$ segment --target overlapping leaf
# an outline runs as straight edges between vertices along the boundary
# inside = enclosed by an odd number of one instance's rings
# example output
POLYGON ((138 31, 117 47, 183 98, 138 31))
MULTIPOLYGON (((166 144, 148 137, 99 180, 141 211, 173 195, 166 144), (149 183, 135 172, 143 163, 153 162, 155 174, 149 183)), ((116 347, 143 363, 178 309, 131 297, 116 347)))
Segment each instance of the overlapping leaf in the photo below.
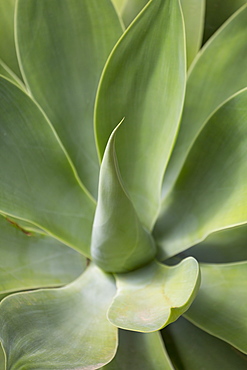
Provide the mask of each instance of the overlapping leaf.
POLYGON ((156 228, 156 237, 160 247, 160 257, 165 258, 176 254, 199 242, 212 232, 232 226, 243 224, 247 222, 247 198, 246 185, 247 163, 247 88, 230 99, 215 112, 199 135, 188 156, 178 179, 167 200, 167 208, 165 212, 160 218, 156 228))
POLYGON ((198 133, 208 118, 217 107, 236 92, 247 86, 247 70, 246 66, 247 50, 246 46, 247 32, 247 5, 224 25, 202 50, 198 56, 190 71, 187 83, 185 103, 181 125, 176 144, 165 174, 163 189, 164 195, 168 194, 180 172, 188 152, 198 133))
POLYGON ((163 174, 173 145, 180 117, 184 94, 185 74, 184 32, 180 7, 177 0, 151 1, 145 9, 121 38, 107 63, 99 88, 96 107, 96 132, 99 154, 102 159, 109 136, 116 125, 125 117, 124 125, 121 130, 116 141, 116 149, 121 175, 141 221, 150 230, 156 218, 160 201, 160 191, 163 174))
POLYGON ((204 330, 222 339, 247 354, 247 324, 246 320, 247 314, 247 296, 246 292, 247 284, 247 261, 234 264, 219 264, 213 265, 201 264, 202 278, 202 284, 199 293, 190 309, 185 317, 204 330))
POLYGON ((38 106, 22 91, 15 85, 1 77, 0 84, 0 90, 1 134, 0 157, 2 169, 0 183, 0 208, 2 213, 29 221, 46 230, 57 238, 89 255, 92 222, 95 208, 95 204, 85 191, 80 185, 66 156, 50 124, 38 106))
POLYGON ((225 370, 231 370, 235 369, 242 370, 246 370, 247 360, 247 356, 245 356, 240 352, 226 343, 206 333, 193 325, 181 317, 177 322, 161 331, 164 338, 167 349, 171 359, 176 369, 191 370, 196 370, 200 369, 209 370, 218 370, 222 368, 225 370))
POLYGON ((97 85, 105 62, 112 48, 122 33, 122 27, 110 0, 62 0, 23 0, 19 0, 17 15, 17 37, 20 60, 24 78, 32 94, 42 107, 51 121, 76 167, 81 179, 90 192, 96 195, 98 179, 98 161, 94 143, 93 128, 93 109, 97 85))
POLYGON ((113 132, 109 140, 106 148, 101 166, 100 175, 98 201, 93 225, 91 247, 91 254, 96 264, 106 271, 111 272, 127 272, 146 264, 153 259, 156 254, 156 247, 150 233, 144 229, 139 220, 132 203, 126 191, 122 182, 115 150, 115 142, 116 132, 121 132, 121 127, 119 125, 113 132))
POLYGON ((188 309, 196 295, 200 284, 200 276, 198 264, 193 258, 187 258, 177 265, 170 267, 154 262, 142 268, 126 274, 116 274, 117 288, 117 293, 112 304, 109 309, 108 316, 109 320, 115 325, 123 329, 145 332, 149 332, 156 331, 176 320, 182 314, 188 309))
POLYGON ((92 264, 81 277, 71 284, 64 288, 43 290, 35 292, 18 294, 5 298, 0 305, 0 335, 7 357, 7 369, 23 369, 27 370, 36 369, 48 370, 96 369, 101 367, 111 360, 115 354, 117 345, 117 329, 106 320, 106 311, 115 293, 115 285, 114 280, 111 276, 104 273, 92 264))
POLYGON ((70 282, 76 278, 82 273, 86 266, 86 259, 80 254, 60 243, 56 240, 52 238, 31 233, 21 229, 10 223, 7 219, 0 217, 0 227, 1 231, 0 248, 1 252, 0 265, 0 293, 5 293, 21 290, 25 290, 43 287, 52 287, 58 285, 62 285, 70 282))
POLYGON ((173 370, 173 367, 168 356, 159 332, 151 333, 144 333, 132 332, 124 330, 119 330, 119 344, 116 356, 114 358, 109 364, 101 369, 108 370, 127 370, 125 369, 134 370, 138 369, 147 370, 156 370, 160 369, 165 370, 173 370))

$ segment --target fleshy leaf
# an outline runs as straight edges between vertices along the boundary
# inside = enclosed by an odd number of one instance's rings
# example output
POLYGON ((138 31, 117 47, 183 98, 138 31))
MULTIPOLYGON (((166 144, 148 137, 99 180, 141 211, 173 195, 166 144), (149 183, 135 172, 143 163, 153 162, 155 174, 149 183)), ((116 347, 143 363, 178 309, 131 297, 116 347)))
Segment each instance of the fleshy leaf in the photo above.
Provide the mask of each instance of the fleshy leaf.
POLYGON ((109 309, 108 314, 108 318, 112 323, 120 328, 143 332, 149 332, 156 331, 160 329, 174 321, 187 310, 193 301, 199 288, 200 282, 200 272, 198 264, 194 258, 187 258, 177 265, 170 267, 154 262, 142 268, 129 273, 116 275, 117 287, 117 293, 112 304, 109 309))
POLYGON ((245 370, 247 363, 247 357, 228 344, 210 335, 196 327, 183 318, 181 317, 180 319, 162 331, 162 332, 167 350, 171 359, 174 364, 175 369, 192 370, 196 370, 200 369, 207 370, 220 370, 218 369, 231 370, 235 369, 240 370, 245 370))
POLYGON ((122 33, 122 27, 112 4, 110 0, 52 0, 19 0, 17 15, 17 38, 19 55, 24 78, 29 89, 34 97, 42 107, 55 128, 62 142, 69 154, 77 170, 82 181, 91 193, 96 195, 97 191, 99 165, 95 145, 93 130, 93 110, 96 91, 100 76, 108 55, 122 33))
POLYGON ((28 221, 45 230, 65 243, 81 251, 86 255, 90 255, 90 246, 91 230, 95 208, 95 204, 78 181, 63 149, 52 127, 38 106, 22 91, 18 87, 7 80, 0 78, 0 110, 1 114, 0 123, 0 136, 1 140, 0 151, 1 168, 0 193, 0 211, 5 214, 28 221))
POLYGON ((159 257, 163 259, 174 255, 203 240, 211 233, 226 228, 247 223, 247 198, 246 185, 247 163, 247 88, 234 96, 218 109, 209 120, 195 142, 187 158, 175 185, 167 200, 167 208, 160 218, 155 231, 156 241, 160 247, 159 257))
POLYGON ((187 82, 185 102, 180 130, 178 136, 172 155, 165 174, 163 188, 163 195, 168 194, 179 174, 188 153, 196 137, 209 117, 215 109, 227 99, 234 94, 247 86, 247 70, 246 66, 247 50, 246 46, 247 34, 247 5, 227 22, 202 50, 198 55, 190 71, 187 82))
POLYGON ((218 264, 214 265, 206 264, 201 264, 202 278, 202 284, 199 293, 190 309, 185 315, 189 320, 202 329, 215 336, 229 343, 241 351, 247 354, 247 323, 246 319, 247 315, 247 296, 246 291, 247 283, 247 261, 234 264, 218 264))
POLYGON ((42 236, 19 229, 12 224, 6 219, 0 216, 0 228, 1 232, 0 247, 1 254, 0 263, 0 293, 4 293, 22 290, 32 289, 42 287, 53 287, 57 285, 62 285, 70 282, 76 278, 82 273, 86 266, 86 260, 82 255, 62 244, 56 240, 50 237, 42 236))
POLYGON ((173 367, 168 356, 159 332, 151 333, 144 333, 132 332, 124 330, 119 330, 119 344, 116 356, 114 358, 109 364, 102 368, 105 370, 135 370, 139 369, 144 370, 156 370, 160 369, 165 370, 173 370, 173 367))
POLYGON ((28 293, 19 293, 6 298, 0 303, 0 334, 7 358, 8 369, 17 370, 23 369, 27 370, 36 369, 48 370, 96 369, 101 367, 111 360, 115 354, 117 345, 117 329, 109 323, 106 317, 106 312, 115 293, 115 284, 112 276, 105 274, 92 264, 81 277, 71 284, 63 288, 44 290, 28 293))
POLYGON ((115 149, 115 134, 121 130, 119 125, 113 132, 109 140, 106 148, 101 166, 100 175, 98 201, 93 226, 91 248, 91 254, 95 263, 106 271, 113 272, 126 272, 139 267, 153 260, 156 254, 156 247, 149 231, 144 229, 139 220, 132 203, 124 187, 119 170, 115 149))
POLYGON ((140 219, 144 226, 151 229, 157 216, 160 203, 160 192, 163 175, 174 141, 179 121, 184 97, 185 73, 184 32, 181 11, 177 0, 158 0, 150 2, 127 30, 114 49, 105 67, 99 89, 96 104, 96 122, 95 127, 99 154, 102 158, 110 134, 119 122, 125 117, 124 124, 116 140, 116 150, 121 174, 125 185, 140 219))
POLYGON ((121 15, 125 25, 128 26, 140 12, 143 8, 148 2, 150 0, 125 0, 125 3, 123 7, 122 8, 121 15))
POLYGON ((205 21, 204 38, 204 42, 208 40, 213 34, 228 18, 242 6, 247 3, 247 1, 245 0, 206 0, 206 4, 207 4, 206 8, 205 21))
POLYGON ((14 15, 16 0, 0 0, 0 13, 1 17, 0 28, 0 56, 4 63, 9 66, 10 69, 21 79, 21 75, 17 59, 15 44, 14 35, 14 15))
POLYGON ((200 48, 202 41, 204 25, 205 7, 205 0, 181 0, 181 4, 185 23, 186 39, 187 63, 187 69, 191 64, 200 48))

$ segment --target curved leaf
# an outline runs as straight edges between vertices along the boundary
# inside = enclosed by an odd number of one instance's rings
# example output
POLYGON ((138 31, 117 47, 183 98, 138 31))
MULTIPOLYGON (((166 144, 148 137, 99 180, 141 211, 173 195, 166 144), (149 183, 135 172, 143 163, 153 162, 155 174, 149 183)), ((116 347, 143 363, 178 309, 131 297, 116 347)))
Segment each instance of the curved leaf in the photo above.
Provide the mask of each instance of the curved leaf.
POLYGON ((2 60, 1 58, 0 60, 0 75, 1 75, 8 78, 9 79, 13 82, 14 82, 19 85, 19 87, 25 91, 26 91, 25 87, 23 83, 15 74, 2 60))
POLYGON ((247 272, 247 261, 234 264, 217 265, 201 264, 202 278, 202 284, 199 293, 190 309, 184 316, 204 330, 213 335, 229 343, 241 351, 247 354, 247 323, 246 319, 247 315, 247 296, 246 292, 247 272))
POLYGON ((101 369, 108 370, 127 370, 125 369, 134 370, 140 369, 145 370, 156 370, 160 369, 165 370, 173 370, 173 367, 168 356, 159 332, 151 333, 144 333, 132 332, 124 330, 119 330, 119 344, 116 356, 114 358, 109 364, 101 369))
POLYGON ((183 12, 185 24, 186 43, 187 59, 187 68, 190 66, 193 60, 200 48, 202 41, 204 25, 205 7, 205 0, 181 0, 181 4, 183 12))
POLYGON ((47 114, 76 167, 80 177, 85 185, 92 194, 96 195, 97 189, 99 165, 95 145, 93 130, 93 107, 99 78, 108 55, 122 33, 121 24, 110 0, 52 0, 18 0, 17 19, 17 33, 18 49, 21 65, 26 83, 32 94, 47 114))
POLYGON ((121 12, 121 15, 125 25, 128 26, 140 12, 148 2, 150 0, 126 0, 121 12))
POLYGON ((247 163, 247 88, 234 96, 218 109, 209 120, 195 142, 188 156, 176 183, 167 200, 167 208, 161 216, 156 228, 156 240, 160 247, 159 258, 165 258, 174 255, 203 240, 211 233, 218 230, 247 223, 247 198, 246 185, 247 163))
POLYGON ((241 370, 245 370, 247 363, 247 357, 226 343, 214 337, 199 329, 181 317, 180 319, 162 331, 167 350, 176 369, 191 370, 197 370, 201 369, 206 370, 220 370, 218 369, 231 370, 236 369, 241 370))
POLYGON ((109 136, 116 125, 125 117, 125 121, 116 141, 116 149, 121 175, 141 221, 147 229, 151 229, 156 218, 160 202, 160 191, 163 175, 170 153, 176 133, 183 103, 185 77, 184 32, 180 7, 177 0, 151 1, 145 9, 121 38, 110 57, 103 73, 98 93, 96 105, 96 121, 95 125, 99 154, 102 159, 109 136))
POLYGON ((5 368, 5 358, 3 350, 0 344, 0 368, 4 370, 5 368))
POLYGON ((68 283, 76 278, 82 273, 86 266, 86 259, 80 254, 60 243, 52 238, 31 233, 16 227, 6 219, 0 216, 0 227, 1 231, 0 248, 0 293, 6 293, 21 290, 25 290, 43 287, 51 287, 68 283))
POLYGON ((95 263, 105 271, 112 272, 126 272, 144 265, 154 259, 156 252, 156 247, 150 233, 143 228, 138 218, 132 203, 124 188, 118 166, 115 149, 115 139, 117 130, 119 127, 118 125, 110 137, 106 148, 101 166, 100 175, 98 201, 96 209, 92 232, 91 249, 91 254, 95 263))
POLYGON ((245 0, 206 0, 206 4, 207 4, 206 8, 205 21, 204 37, 204 42, 208 40, 219 27, 236 11, 243 5, 247 3, 247 1, 245 0))
POLYGON ((190 71, 187 83, 185 102, 179 134, 164 178, 163 191, 164 196, 168 194, 180 172, 189 150, 199 132, 214 110, 228 98, 238 91, 247 86, 247 70, 246 66, 247 50, 246 44, 247 34, 247 5, 229 20, 203 49, 198 55, 190 71))
POLYGON ((156 331, 160 329, 174 321, 188 309, 196 295, 200 285, 200 271, 197 262, 192 258, 187 258, 178 265, 170 267, 154 262, 145 267, 126 274, 116 274, 117 288, 117 293, 108 311, 108 319, 115 325, 124 329, 145 332, 149 332, 156 331))
POLYGON ((0 13, 1 17, 0 28, 0 56, 4 63, 9 66, 10 69, 21 79, 21 74, 18 63, 17 58, 15 45, 14 34, 14 15, 16 0, 0 0, 0 13))
POLYGON ((0 151, 0 158, 2 168, 0 186, 0 205, 2 213, 29 221, 40 227, 65 243, 89 255, 91 232, 95 204, 79 184, 64 151, 59 142, 53 129, 37 105, 22 91, 16 86, 1 77, 0 82, 0 105, 1 117, 0 136, 1 140, 0 151))
POLYGON ((48 370, 97 369, 109 362, 115 354, 117 345, 117 329, 106 320, 106 311, 115 293, 114 279, 101 271, 92 264, 81 277, 71 284, 64 288, 45 290, 29 293, 19 293, 6 298, 0 303, 0 334, 7 358, 8 369, 23 369, 27 370, 36 369, 48 370))

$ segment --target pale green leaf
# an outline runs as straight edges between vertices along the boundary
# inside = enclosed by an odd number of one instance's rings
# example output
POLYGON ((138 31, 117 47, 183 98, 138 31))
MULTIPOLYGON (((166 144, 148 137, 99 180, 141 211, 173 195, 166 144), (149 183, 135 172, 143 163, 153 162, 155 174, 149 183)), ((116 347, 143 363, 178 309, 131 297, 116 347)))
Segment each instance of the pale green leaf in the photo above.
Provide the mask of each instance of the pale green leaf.
POLYGON ((206 0, 206 8, 205 21, 204 38, 204 42, 209 39, 218 28, 236 11, 243 5, 247 3, 247 0, 206 0))
POLYGON ((201 46, 203 34, 204 25, 205 7, 205 0, 181 0, 181 4, 185 23, 186 42, 187 60, 187 69, 190 66, 201 46))
POLYGON ((209 333, 229 343, 241 351, 247 354, 247 323, 246 319, 247 315, 247 262, 241 262, 233 264, 214 264, 216 265, 204 264, 201 265, 202 277, 202 284, 199 292, 190 310, 184 315, 193 323, 209 333))
POLYGON ((112 2, 117 10, 120 15, 122 11, 126 2, 126 0, 112 0, 112 2))
POLYGON ((108 142, 104 155, 100 171, 99 188, 98 201, 92 230, 91 253, 93 259, 104 271, 113 272, 126 272, 144 265, 155 258, 156 252, 156 247, 149 231, 145 230, 141 224, 138 218, 132 203, 124 187, 119 170, 115 149, 115 139, 121 130, 122 126, 118 126, 113 132, 108 142))
POLYGON ((2 60, 1 58, 0 60, 0 75, 6 77, 14 82, 19 85, 19 87, 23 89, 24 91, 26 90, 25 87, 23 83, 15 74, 2 60))
POLYGON ((37 105, 22 91, 16 86, 1 77, 0 82, 0 109, 1 113, 0 124, 0 136, 1 140, 0 151, 1 168, 0 195, 1 213, 28 221, 45 230, 65 243, 74 247, 89 256, 91 232, 95 204, 80 185, 52 127, 37 105))
POLYGON ((68 283, 76 278, 82 273, 86 266, 86 260, 82 255, 67 247, 51 237, 42 236, 19 229, 2 217, 0 217, 0 227, 1 231, 0 248, 0 293, 4 293, 21 290, 25 290, 42 287, 51 287, 68 283))
POLYGON ((179 174, 188 152, 196 137, 209 117, 216 108, 232 95, 243 88, 247 86, 247 70, 246 66, 247 52, 246 42, 247 38, 247 5, 227 22, 203 49, 195 60, 190 71, 187 83, 185 102, 180 130, 178 136, 164 179, 163 191, 164 195, 168 194, 179 174))
POLYGON ((7 358, 8 369, 15 370, 69 370, 98 369, 111 360, 115 354, 117 345, 117 329, 109 323, 106 317, 106 311, 115 293, 115 284, 112 276, 105 274, 92 264, 81 277, 71 284, 63 288, 44 290, 28 293, 20 293, 5 298, 0 305, 0 334, 7 358))
POLYGON ((116 356, 114 358, 109 364, 101 369, 108 370, 173 370, 173 367, 168 356, 159 332, 151 333, 144 333, 132 332, 124 330, 119 330, 119 344, 116 356))
POLYGON ((5 358, 3 350, 0 344, 0 368, 3 370, 5 370, 5 358))
POLYGON ((150 0, 125 0, 124 6, 122 8, 121 15, 125 25, 128 26, 140 12, 148 2, 150 0))
POLYGON ((192 370, 217 370, 221 369, 228 370, 246 370, 247 362, 247 357, 228 344, 210 335, 196 327, 183 318, 180 319, 168 327, 161 331, 164 338, 166 347, 170 357, 174 365, 175 369, 192 370))
POLYGON ((246 185, 247 163, 247 88, 230 99, 217 110, 209 120, 195 142, 187 158, 175 185, 167 200, 167 208, 159 220, 155 231, 156 240, 160 247, 160 258, 165 258, 174 255, 203 240, 212 232, 237 225, 247 223, 247 198, 246 185))
POLYGON ((149 332, 156 331, 160 329, 174 321, 189 308, 196 295, 200 285, 200 272, 198 264, 194 258, 187 258, 177 265, 171 267, 154 262, 142 268, 129 273, 116 275, 117 287, 117 293, 112 304, 109 309, 108 314, 109 320, 115 325, 124 329, 145 332, 149 332))
POLYGON ((114 128, 125 117, 124 124, 116 140, 116 150, 121 174, 125 185, 140 219, 146 228, 151 229, 157 216, 160 200, 160 192, 163 175, 172 147, 178 127, 184 95, 185 73, 184 34, 181 12, 178 0, 156 0, 152 0, 119 41, 106 65, 99 88, 96 107, 96 135, 100 158, 102 158, 109 136, 114 128))
POLYGON ((0 0, 0 56, 4 63, 21 79, 21 75, 17 59, 15 44, 14 35, 14 15, 16 0, 0 0))
POLYGON ((122 33, 122 27, 114 8, 110 0, 52 0, 18 0, 17 23, 17 32, 18 50, 24 78, 31 93, 42 107, 51 121, 70 156, 77 170, 82 181, 91 193, 96 195, 97 189, 99 164, 95 147, 93 128, 93 110, 96 91, 102 69, 111 50, 122 33))

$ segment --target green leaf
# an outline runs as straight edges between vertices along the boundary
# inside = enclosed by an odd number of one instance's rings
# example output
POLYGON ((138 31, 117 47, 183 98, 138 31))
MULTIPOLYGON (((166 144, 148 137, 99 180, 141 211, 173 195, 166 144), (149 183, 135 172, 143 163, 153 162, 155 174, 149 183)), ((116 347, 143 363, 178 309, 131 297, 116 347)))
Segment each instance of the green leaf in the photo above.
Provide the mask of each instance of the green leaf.
POLYGON ((18 63, 17 58, 15 45, 14 34, 14 15, 16 0, 0 0, 0 13, 1 17, 0 28, 0 56, 4 63, 21 79, 21 74, 18 63))
POLYGON ((204 241, 181 253, 184 256, 192 256, 201 262, 212 263, 226 263, 242 261, 247 261, 247 250, 246 246, 247 242, 247 226, 245 223, 244 225, 223 230, 210 234, 204 241))
POLYGON ((201 264, 202 278, 202 284, 199 292, 190 310, 184 315, 193 323, 209 333, 229 343, 241 351, 247 354, 247 323, 246 319, 247 315, 247 296, 246 292, 247 272, 247 262, 240 262, 240 263, 220 265, 201 264))
POLYGON ((105 274, 92 264, 81 277, 71 284, 64 288, 53 289, 27 293, 19 293, 6 298, 0 304, 0 334, 7 358, 8 369, 15 370, 28 370, 37 369, 41 370, 96 369, 101 367, 111 360, 115 354, 117 345, 117 329, 106 320, 106 311, 115 293, 115 285, 112 276, 105 274))
POLYGON ((92 231, 91 254, 95 263, 105 271, 112 272, 126 272, 144 265, 154 259, 156 252, 156 247, 149 231, 145 230, 141 224, 138 218, 132 203, 124 187, 119 170, 115 149, 115 140, 117 129, 119 134, 121 128, 117 127, 113 132, 109 140, 106 148, 101 166, 100 175, 98 201, 92 231))
POLYGON ((111 50, 122 33, 122 27, 112 4, 110 0, 52 0, 19 0, 17 15, 17 32, 18 50, 24 78, 31 93, 47 114, 75 165, 81 179, 90 192, 95 195, 97 193, 98 173, 99 168, 93 132, 93 110, 96 91, 102 69, 111 50))
POLYGON ((25 87, 23 83, 15 74, 0 58, 0 75, 2 75, 7 78, 19 85, 19 87, 26 91, 25 87))
POLYGON ((247 34, 247 5, 227 22, 202 50, 198 55, 190 71, 187 82, 185 103, 181 125, 177 140, 165 175, 163 188, 164 196, 168 194, 180 172, 189 150, 198 134, 209 117, 215 109, 236 92, 247 86, 247 70, 246 66, 247 50, 246 46, 247 34))
POLYGON ((91 230, 95 204, 80 185, 61 145, 52 127, 38 106, 22 91, 16 86, 1 77, 0 82, 0 109, 1 113, 0 124, 0 158, 2 166, 0 186, 0 195, 1 213, 28 221, 43 229, 63 242, 81 251, 86 255, 90 254, 90 248, 91 230))
POLYGON ((187 69, 190 66, 201 46, 203 34, 204 25, 205 7, 205 0, 181 0, 181 4, 185 23, 186 39, 187 63, 187 69))
POLYGON ((150 0, 125 0, 124 6, 123 6, 121 14, 123 20, 125 25, 128 26, 140 12, 143 8, 148 2, 150 0))
POLYGON ((209 120, 195 142, 187 158, 175 185, 167 200, 167 208, 160 218, 155 231, 156 240, 160 248, 159 257, 163 259, 174 255, 203 240, 211 233, 226 228, 247 223, 247 195, 246 191, 247 157, 247 88, 230 99, 217 110, 209 120))
POLYGON ((82 273, 86 266, 86 259, 80 254, 60 243, 56 240, 52 238, 31 233, 16 227, 6 219, 0 216, 0 227, 1 231, 0 248, 1 259, 0 260, 0 293, 4 293, 22 290, 26 290, 41 287, 52 287, 58 285, 62 285, 70 282, 76 278, 82 273))
POLYGON ((0 344, 0 368, 3 370, 5 369, 5 358, 3 350, 0 344))
POLYGON ((231 370, 235 369, 240 370, 245 370, 247 363, 247 357, 226 343, 210 335, 199 329, 181 317, 180 319, 162 331, 167 350, 174 365, 175 369, 192 370, 217 370, 222 369, 227 370, 231 370))
POLYGON ((102 158, 109 136, 116 125, 125 117, 125 121, 116 141, 116 150, 121 174, 125 185, 140 219, 144 226, 151 229, 157 216, 160 202, 160 190, 165 167, 167 163, 176 133, 183 103, 185 78, 184 32, 180 7, 177 0, 151 1, 145 9, 125 33, 116 46, 106 65, 99 88, 96 106, 96 122, 95 127, 98 147, 100 158, 102 158))
POLYGON ((205 21, 204 38, 204 42, 206 42, 221 25, 236 11, 243 5, 247 3, 247 0, 206 0, 206 4, 207 4, 206 8, 205 21))
POLYGON ((117 287, 117 293, 112 304, 109 309, 108 314, 108 318, 112 323, 120 328, 143 332, 149 332, 156 331, 160 329, 174 321, 189 308, 196 295, 200 285, 200 272, 198 264, 194 258, 187 258, 178 265, 170 267, 154 262, 142 268, 129 273, 116 275, 117 287))
POLYGON ((126 2, 126 0, 112 0, 112 2, 117 10, 120 15, 122 11, 126 2))
POLYGON ((165 370, 173 370, 173 367, 168 356, 159 332, 151 333, 144 333, 132 332, 124 330, 119 330, 119 344, 116 356, 114 358, 109 364, 102 368, 105 370, 135 370, 139 369, 144 370, 156 370, 160 369, 165 370))

